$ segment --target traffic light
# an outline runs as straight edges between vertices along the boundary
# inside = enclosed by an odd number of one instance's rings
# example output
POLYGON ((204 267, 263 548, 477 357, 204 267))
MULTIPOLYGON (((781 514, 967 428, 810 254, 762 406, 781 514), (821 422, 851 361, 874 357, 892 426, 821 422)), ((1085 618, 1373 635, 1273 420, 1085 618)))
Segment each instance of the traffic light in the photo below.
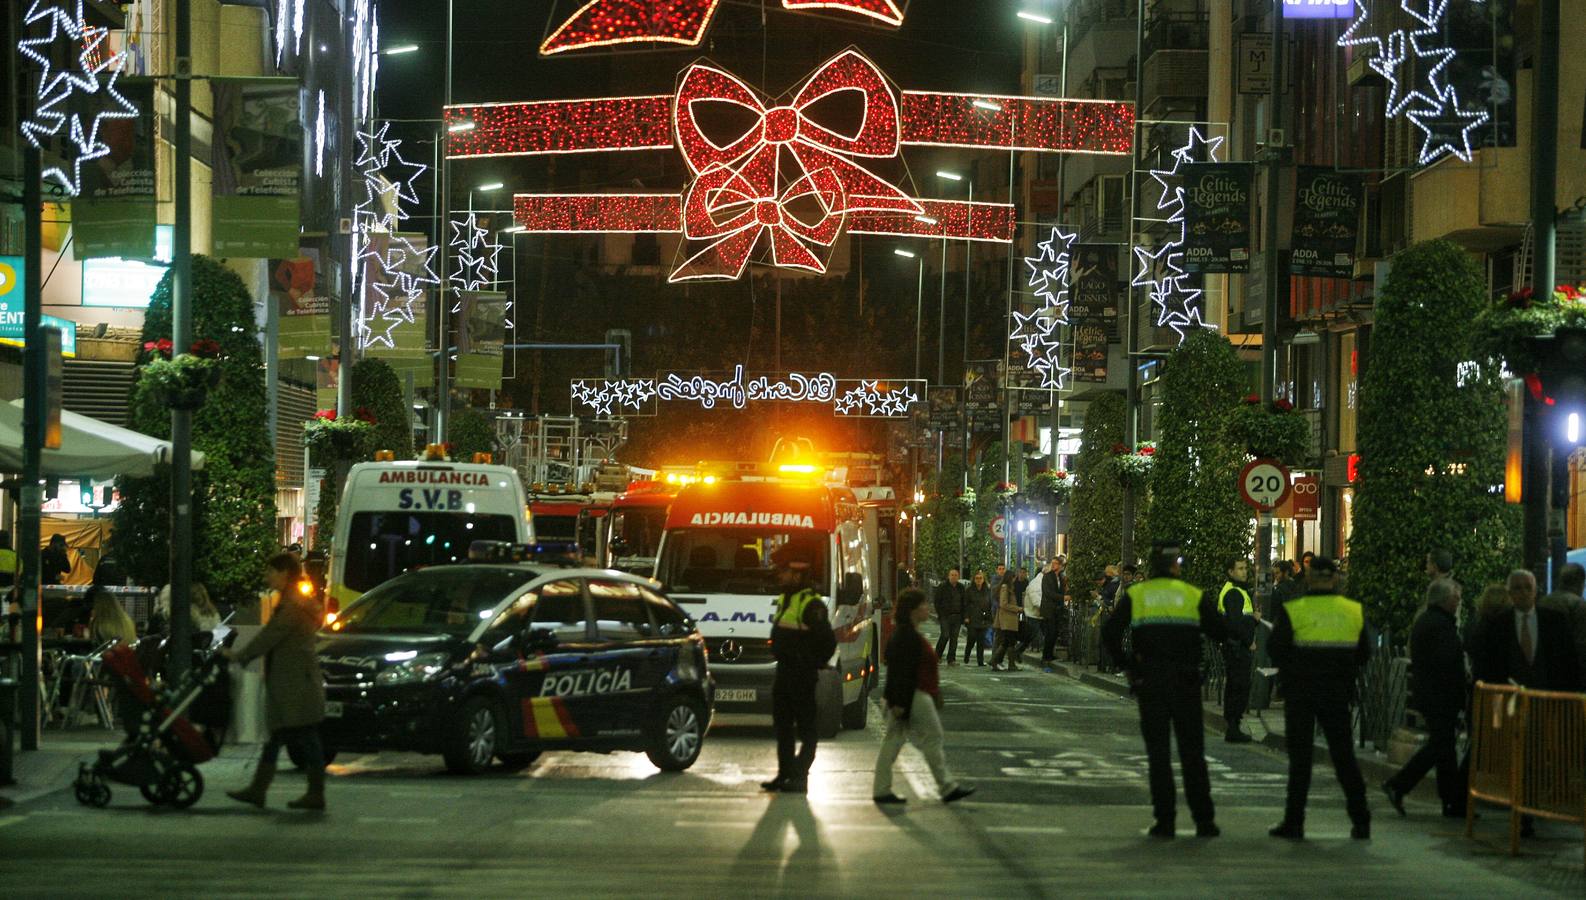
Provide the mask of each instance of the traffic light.
POLYGON ((1532 391, 1550 412, 1549 418, 1556 424, 1556 438, 1571 444, 1579 443, 1581 435, 1581 419, 1586 410, 1586 327, 1559 328, 1553 335, 1531 339, 1529 345, 1538 366, 1531 386, 1532 391))

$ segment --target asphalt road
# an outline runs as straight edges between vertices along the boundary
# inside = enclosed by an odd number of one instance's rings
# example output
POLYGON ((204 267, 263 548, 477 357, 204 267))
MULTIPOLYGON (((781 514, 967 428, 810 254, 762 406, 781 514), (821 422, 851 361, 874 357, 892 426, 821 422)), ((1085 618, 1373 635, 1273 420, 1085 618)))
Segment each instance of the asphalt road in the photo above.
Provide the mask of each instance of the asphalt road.
POLYGON ((526 771, 463 779, 446 775, 437 758, 395 753, 345 758, 333 767, 327 815, 290 813, 283 804, 302 790, 301 776, 281 777, 265 813, 231 803, 221 792, 244 779, 239 764, 222 759, 205 767, 212 781, 201 803, 186 812, 153 811, 123 786, 107 810, 84 809, 63 791, 0 812, 0 889, 7 897, 60 896, 771 896, 1047 896, 1256 897, 1342 895, 1355 897, 1580 896, 1579 830, 1545 825, 1542 855, 1508 859, 1493 820, 1483 841, 1465 841, 1461 824, 1441 820, 1429 792, 1412 800, 1410 819, 1400 820, 1379 801, 1374 841, 1351 842, 1337 785, 1325 763, 1318 769, 1306 844, 1293 846, 1265 836, 1281 807, 1285 760, 1267 748, 1209 743, 1221 839, 1196 840, 1181 802, 1179 839, 1150 842, 1145 765, 1133 704, 1060 676, 959 667, 944 671, 950 765, 980 792, 952 808, 938 803, 921 758, 906 749, 897 785, 912 799, 900 810, 881 811, 870 802, 870 775, 879 740, 878 724, 822 745, 808 798, 765 796, 755 788, 774 761, 768 727, 738 727, 713 730, 699 764, 682 775, 660 775, 640 754, 548 754, 526 771))

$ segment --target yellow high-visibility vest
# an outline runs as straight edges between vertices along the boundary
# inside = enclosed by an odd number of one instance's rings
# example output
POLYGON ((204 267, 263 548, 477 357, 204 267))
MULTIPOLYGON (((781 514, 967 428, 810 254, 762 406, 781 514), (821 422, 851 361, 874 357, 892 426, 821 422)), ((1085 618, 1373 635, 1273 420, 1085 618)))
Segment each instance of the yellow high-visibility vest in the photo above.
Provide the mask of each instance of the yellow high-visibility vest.
POLYGON ((1363 609, 1361 604, 1344 596, 1319 594, 1302 596, 1286 602, 1284 606, 1293 627, 1295 646, 1316 649, 1352 649, 1357 646, 1364 627, 1363 609))
POLYGON ((786 594, 778 595, 777 610, 773 618, 773 626, 798 630, 808 630, 803 618, 810 602, 820 602, 820 596, 816 591, 807 588, 790 595, 786 594))
POLYGON ((1245 615, 1250 615, 1253 610, 1250 594, 1242 588, 1230 581, 1225 583, 1219 595, 1218 609, 1221 614, 1226 615, 1227 611, 1226 598, 1231 591, 1238 591, 1243 601, 1243 611, 1245 615))
POLYGON ((1148 625, 1164 625, 1200 627, 1199 604, 1202 590, 1176 578, 1154 578, 1130 586, 1126 592, 1131 601, 1131 627, 1137 628, 1148 625))

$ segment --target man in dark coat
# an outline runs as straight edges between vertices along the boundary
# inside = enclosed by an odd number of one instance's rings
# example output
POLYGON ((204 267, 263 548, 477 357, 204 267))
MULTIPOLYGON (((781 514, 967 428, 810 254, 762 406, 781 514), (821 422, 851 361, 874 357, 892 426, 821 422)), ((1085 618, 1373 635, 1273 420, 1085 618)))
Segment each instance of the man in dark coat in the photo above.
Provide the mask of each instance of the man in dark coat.
POLYGON ((945 660, 948 665, 954 665, 960 631, 963 625, 967 599, 965 585, 961 582, 959 569, 953 568, 947 572, 947 580, 937 587, 933 601, 941 631, 935 647, 938 658, 945 660))
POLYGON ((1474 680, 1497 684, 1512 681, 1533 689, 1574 691, 1579 683, 1580 668, 1567 617, 1556 610, 1538 607, 1536 580, 1527 570, 1516 570, 1508 576, 1507 585, 1511 604, 1477 623, 1468 639, 1474 680))
POLYGON ((1465 662, 1455 619, 1461 597, 1460 584, 1442 577, 1429 586, 1425 608, 1415 621, 1410 638, 1411 665, 1409 706, 1419 712, 1426 724, 1428 740, 1382 788, 1399 815, 1405 815, 1404 799, 1435 766, 1438 791, 1445 816, 1462 818, 1465 814, 1466 792, 1460 774, 1456 745, 1458 719, 1467 702, 1465 662))
POLYGON ((1558 571, 1556 590, 1537 601, 1539 608, 1552 610, 1563 615, 1568 623, 1576 654, 1577 672, 1580 682, 1574 690, 1586 690, 1586 599, 1582 596, 1586 587, 1586 569, 1576 563, 1568 563, 1558 571))
POLYGON ((1044 639, 1041 662, 1046 672, 1052 672, 1058 637, 1065 623, 1067 612, 1065 601, 1067 593, 1067 583, 1064 571, 1066 560, 1064 556, 1056 556, 1041 576, 1040 620, 1044 633, 1044 639))

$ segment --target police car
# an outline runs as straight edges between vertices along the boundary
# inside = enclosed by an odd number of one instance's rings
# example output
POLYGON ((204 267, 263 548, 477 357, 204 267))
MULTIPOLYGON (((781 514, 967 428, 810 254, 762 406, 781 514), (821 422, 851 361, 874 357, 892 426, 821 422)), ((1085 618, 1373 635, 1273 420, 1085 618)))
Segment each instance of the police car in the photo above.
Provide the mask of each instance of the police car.
POLYGON ((707 668, 704 642, 693 621, 648 579, 610 570, 573 568, 563 561, 538 561, 509 545, 478 542, 467 564, 438 566, 405 573, 367 592, 322 630, 318 651, 326 682, 327 708, 323 730, 327 752, 397 750, 442 754, 450 771, 474 775, 498 760, 510 769, 527 766, 545 749, 644 751, 662 771, 681 771, 699 756, 713 709, 713 685, 707 668))

